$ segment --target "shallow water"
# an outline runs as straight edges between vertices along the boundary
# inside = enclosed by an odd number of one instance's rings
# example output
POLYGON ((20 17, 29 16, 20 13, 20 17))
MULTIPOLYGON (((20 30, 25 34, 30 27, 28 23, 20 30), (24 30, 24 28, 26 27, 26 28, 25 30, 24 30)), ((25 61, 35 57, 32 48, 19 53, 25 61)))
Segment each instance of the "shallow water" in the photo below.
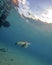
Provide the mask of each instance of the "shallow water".
POLYGON ((7 19, 9 21, 11 25, 9 28, 3 28, 5 27, 0 28, 0 48, 5 48, 6 50, 6 52, 1 52, 0 50, 0 65, 52 65, 52 29, 51 31, 52 27, 52 26, 47 25, 49 24, 36 23, 32 23, 33 20, 30 19, 30 20, 27 24, 26 19, 21 18, 21 16, 16 12, 18 11, 12 10, 10 14, 7 19), (17 45, 16 47, 15 43, 20 41, 27 41, 31 43, 31 44, 27 49, 23 48, 21 48, 21 47, 17 45))

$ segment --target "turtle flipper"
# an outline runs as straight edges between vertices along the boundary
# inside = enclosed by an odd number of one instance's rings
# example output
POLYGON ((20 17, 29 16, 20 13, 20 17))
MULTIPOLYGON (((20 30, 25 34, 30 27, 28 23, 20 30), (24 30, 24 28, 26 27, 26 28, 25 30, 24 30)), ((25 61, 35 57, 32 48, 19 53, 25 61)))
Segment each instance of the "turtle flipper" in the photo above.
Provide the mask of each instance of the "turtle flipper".
POLYGON ((0 17, 0 29, 3 24, 2 20, 1 19, 0 17))
POLYGON ((10 23, 8 21, 4 21, 6 22, 3 22, 3 26, 6 27, 10 27, 10 23))
POLYGON ((1 27, 1 26, 8 27, 10 27, 10 23, 7 21, 2 21, 0 18, 0 29, 1 27))

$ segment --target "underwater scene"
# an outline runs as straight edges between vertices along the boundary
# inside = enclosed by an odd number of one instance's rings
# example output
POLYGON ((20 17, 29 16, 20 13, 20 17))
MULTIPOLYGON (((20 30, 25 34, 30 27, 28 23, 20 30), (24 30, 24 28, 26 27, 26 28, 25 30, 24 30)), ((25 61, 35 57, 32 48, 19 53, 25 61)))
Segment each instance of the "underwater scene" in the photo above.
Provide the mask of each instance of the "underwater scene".
MULTIPOLYGON (((48 9, 48 12, 48 14, 47 12, 45 16, 45 10, 44 13, 44 17, 42 18, 41 16, 43 15, 41 15, 44 8, 45 6, 41 3, 47 3, 47 7, 48 7, 48 3, 51 6, 49 3, 49 1, 50 0, 46 1, 48 0, 40 1, 42 0, 38 1, 40 0, 0 0, 0 65, 52 65, 52 19, 51 17, 52 13, 50 13, 49 12, 51 12, 52 10, 52 8, 50 7, 51 8, 46 9, 46 13, 48 9), (37 5, 39 6, 37 6, 37 10, 38 9, 37 11, 35 6, 37 5), (34 8, 32 7, 35 7, 35 11, 34 9, 33 11, 34 8), (41 4, 42 5, 38 5, 39 4, 37 3, 41 4), (41 8, 42 6, 43 8, 43 9, 41 8), (36 12, 38 11, 39 13, 36 12), (34 11, 34 13, 32 12, 34 11)), ((50 4, 51 3, 51 0, 50 1, 50 4)))

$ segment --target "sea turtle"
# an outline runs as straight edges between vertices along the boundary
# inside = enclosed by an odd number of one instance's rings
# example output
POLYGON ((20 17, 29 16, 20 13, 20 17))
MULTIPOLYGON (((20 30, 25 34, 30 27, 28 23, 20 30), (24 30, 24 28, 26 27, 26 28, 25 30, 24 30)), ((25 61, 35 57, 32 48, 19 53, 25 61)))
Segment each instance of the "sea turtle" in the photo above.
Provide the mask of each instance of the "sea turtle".
POLYGON ((14 44, 19 45, 24 48, 28 48, 30 44, 29 42, 25 41, 21 41, 17 42, 14 44))
POLYGON ((6 20, 11 10, 12 9, 16 7, 14 6, 18 7, 18 0, 0 0, 0 28, 1 26, 8 27, 10 26, 10 23, 7 21, 6 20))

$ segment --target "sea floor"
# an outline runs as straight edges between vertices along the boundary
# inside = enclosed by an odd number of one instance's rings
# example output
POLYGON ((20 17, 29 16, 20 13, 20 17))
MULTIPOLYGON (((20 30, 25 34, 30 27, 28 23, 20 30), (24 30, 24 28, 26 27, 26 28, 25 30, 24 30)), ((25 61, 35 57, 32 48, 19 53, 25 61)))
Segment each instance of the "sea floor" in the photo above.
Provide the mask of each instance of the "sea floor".
POLYGON ((9 48, 4 45, 0 43, 0 65, 47 65, 47 64, 37 59, 32 57, 31 55, 30 57, 30 54, 25 53, 17 49, 16 51, 14 48, 9 48))

